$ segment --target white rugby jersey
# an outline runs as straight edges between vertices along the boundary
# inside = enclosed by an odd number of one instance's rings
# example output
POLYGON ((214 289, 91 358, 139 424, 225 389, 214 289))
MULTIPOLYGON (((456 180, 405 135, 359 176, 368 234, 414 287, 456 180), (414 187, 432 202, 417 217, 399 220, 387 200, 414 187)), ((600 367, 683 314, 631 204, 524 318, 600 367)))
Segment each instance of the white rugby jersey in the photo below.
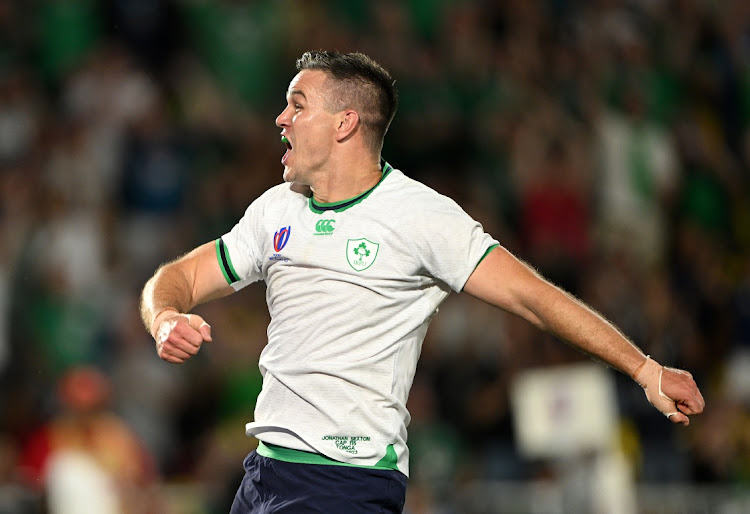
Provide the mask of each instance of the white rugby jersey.
POLYGON ((267 286, 266 297, 271 319, 267 332, 268 341, 258 361, 264 384, 256 405, 254 421, 246 425, 246 433, 263 441, 262 450, 277 447, 314 453, 345 464, 398 470, 408 476, 407 426, 410 420, 406 404, 428 323, 451 290, 460 291, 480 260, 497 242, 453 201, 384 163, 383 176, 376 186, 354 199, 333 204, 319 204, 312 198, 292 191, 288 182, 275 186, 256 199, 233 229, 216 241, 217 256, 227 280, 236 291, 262 278, 267 286))

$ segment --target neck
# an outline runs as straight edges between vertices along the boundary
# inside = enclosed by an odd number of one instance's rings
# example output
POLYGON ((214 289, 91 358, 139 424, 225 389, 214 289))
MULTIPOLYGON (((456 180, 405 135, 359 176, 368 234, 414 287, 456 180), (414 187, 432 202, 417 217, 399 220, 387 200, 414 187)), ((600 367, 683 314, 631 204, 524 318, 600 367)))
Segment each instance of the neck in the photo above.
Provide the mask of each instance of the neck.
POLYGON ((358 196, 375 186, 382 177, 382 171, 379 162, 356 168, 338 167, 333 167, 327 170, 325 174, 315 184, 311 185, 311 191, 316 202, 323 203, 334 203, 344 201, 358 196))

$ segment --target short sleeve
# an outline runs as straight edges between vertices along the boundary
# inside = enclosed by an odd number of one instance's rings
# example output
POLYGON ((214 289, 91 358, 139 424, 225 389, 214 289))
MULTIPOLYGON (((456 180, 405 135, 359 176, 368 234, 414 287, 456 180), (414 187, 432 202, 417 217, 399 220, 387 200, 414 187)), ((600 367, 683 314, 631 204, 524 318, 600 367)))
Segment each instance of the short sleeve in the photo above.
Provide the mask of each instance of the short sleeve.
POLYGON ((262 279, 262 269, 260 265, 260 260, 261 251, 257 242, 263 240, 261 218, 260 214, 262 197, 255 201, 249 206, 244 215, 234 227, 215 242, 217 258, 225 278, 230 285, 237 291, 249 284, 262 279))
POLYGON ((485 232, 481 224, 470 216, 455 202, 447 197, 439 196, 437 201, 430 202, 430 207, 422 218, 424 222, 412 235, 413 248, 422 267, 433 277, 442 281, 457 292, 462 290, 466 282, 478 264, 492 248, 499 245, 498 241, 485 232))

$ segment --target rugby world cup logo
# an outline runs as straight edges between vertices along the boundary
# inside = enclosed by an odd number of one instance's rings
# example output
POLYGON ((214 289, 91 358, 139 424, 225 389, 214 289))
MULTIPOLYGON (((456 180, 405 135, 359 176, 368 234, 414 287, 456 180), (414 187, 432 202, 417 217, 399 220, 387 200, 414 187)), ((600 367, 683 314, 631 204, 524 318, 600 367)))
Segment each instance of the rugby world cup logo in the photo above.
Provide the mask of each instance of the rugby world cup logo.
POLYGON ((291 230, 291 226, 287 226, 282 228, 276 232, 275 231, 273 242, 274 248, 276 252, 280 252, 286 245, 289 239, 291 230))

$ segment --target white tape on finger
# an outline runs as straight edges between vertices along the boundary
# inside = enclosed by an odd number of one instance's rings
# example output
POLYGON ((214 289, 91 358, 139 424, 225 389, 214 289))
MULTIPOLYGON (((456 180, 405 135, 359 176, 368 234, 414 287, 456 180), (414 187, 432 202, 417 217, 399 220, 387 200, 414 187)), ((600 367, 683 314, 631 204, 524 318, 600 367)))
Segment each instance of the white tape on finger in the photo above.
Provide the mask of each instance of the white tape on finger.
POLYGON ((172 331, 175 327, 178 321, 175 320, 161 322, 157 335, 157 343, 160 349, 168 338, 172 331))

